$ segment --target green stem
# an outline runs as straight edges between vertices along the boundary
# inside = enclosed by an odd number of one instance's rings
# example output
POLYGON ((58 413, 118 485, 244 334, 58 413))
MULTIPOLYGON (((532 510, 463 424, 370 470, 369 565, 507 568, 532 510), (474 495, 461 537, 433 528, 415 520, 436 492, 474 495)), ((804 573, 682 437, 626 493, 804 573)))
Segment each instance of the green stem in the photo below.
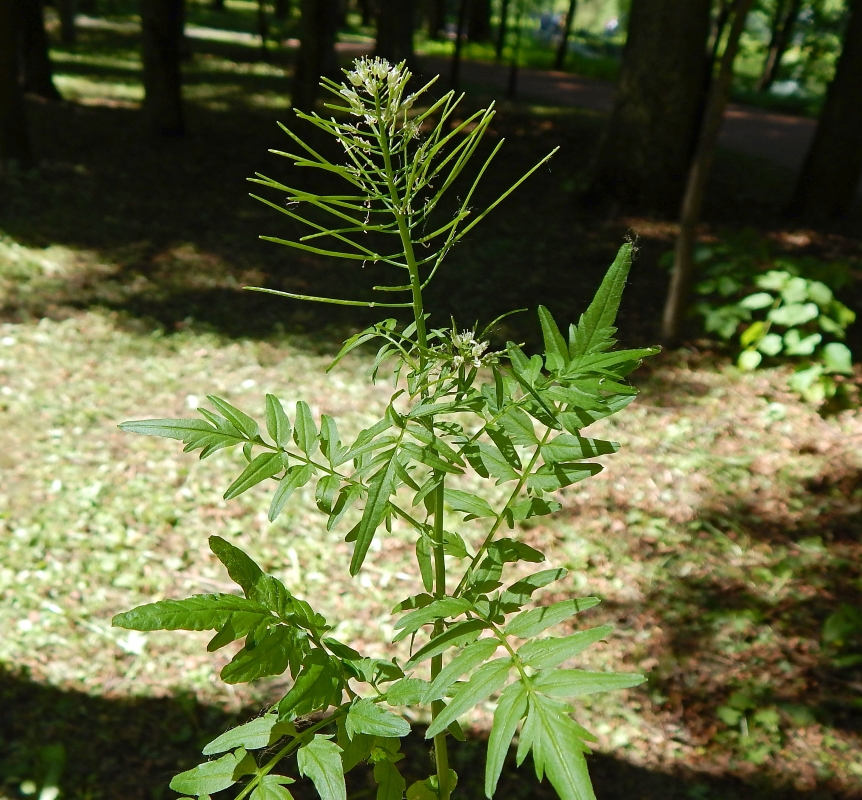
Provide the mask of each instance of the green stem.
MULTIPOLYGON (((433 543, 435 584, 434 591, 435 599, 446 597, 446 573, 443 547, 444 541, 443 521, 444 485, 445 479, 442 475, 434 494, 434 506, 433 543)), ((434 748, 436 769, 438 781, 438 793, 440 800, 450 800, 448 753, 446 738, 447 734, 445 730, 434 737, 434 748)), ((433 681, 442 670, 442 654, 432 657, 431 664, 431 677, 433 681)), ((446 708, 442 700, 432 702, 432 721, 446 708)), ((443 620, 439 619, 435 623, 432 638, 439 636, 444 632, 443 620)))

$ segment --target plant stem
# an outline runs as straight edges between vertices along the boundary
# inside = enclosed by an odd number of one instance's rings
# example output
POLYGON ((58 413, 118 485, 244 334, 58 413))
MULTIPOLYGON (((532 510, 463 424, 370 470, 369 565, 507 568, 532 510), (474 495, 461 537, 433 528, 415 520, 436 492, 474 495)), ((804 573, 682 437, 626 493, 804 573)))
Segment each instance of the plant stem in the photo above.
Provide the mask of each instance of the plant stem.
MULTIPOLYGON (((437 599, 446 597, 446 573, 443 546, 444 540, 443 522, 444 482, 442 475, 434 494, 434 514, 433 537, 434 569, 435 581, 434 594, 437 599)), ((438 793, 440 800, 450 800, 448 753, 446 738, 447 734, 445 730, 434 737, 434 746, 436 769, 438 781, 438 793)), ((431 679, 435 679, 442 669, 442 654, 432 657, 431 664, 431 679)), ((442 700, 432 702, 432 721, 446 708, 442 700)), ((444 631, 443 621, 438 619, 435 624, 432 638, 441 635, 444 631)))

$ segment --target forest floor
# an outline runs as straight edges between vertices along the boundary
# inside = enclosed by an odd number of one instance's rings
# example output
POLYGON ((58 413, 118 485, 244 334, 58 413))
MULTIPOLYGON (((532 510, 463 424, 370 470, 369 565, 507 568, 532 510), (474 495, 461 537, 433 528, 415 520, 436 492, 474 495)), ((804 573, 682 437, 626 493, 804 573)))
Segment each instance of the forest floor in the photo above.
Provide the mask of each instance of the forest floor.
MULTIPOLYGON (((259 414, 264 391, 336 416, 349 435, 383 408, 385 387, 366 384, 367 353, 350 359, 328 377, 322 371, 339 340, 372 318, 241 291, 247 285, 357 297, 391 277, 373 264, 349 270, 256 239, 293 232, 276 215, 244 195, 254 172, 289 176, 283 162, 266 151, 287 143, 274 121, 288 119, 284 65, 241 43, 200 40, 186 69, 189 135, 184 141, 150 141, 139 126, 140 68, 134 32, 89 29, 75 48, 54 51, 64 104, 29 103, 39 169, 0 183, 0 531, 0 797, 9 800, 53 780, 67 799, 167 798, 170 774, 198 762, 200 745, 284 690, 278 680, 229 689, 215 677, 224 659, 206 652, 197 634, 136 635, 109 628, 111 615, 151 599, 228 589, 227 578, 206 552, 206 536, 220 534, 247 549, 298 593, 318 600, 345 639, 382 654, 389 633, 387 609, 414 588, 405 533, 395 528, 393 547, 375 554, 357 582, 345 580, 346 544, 320 528, 308 495, 272 527, 261 516, 263 489, 226 504, 220 498, 240 462, 225 452, 202 463, 168 443, 121 434, 115 424, 129 418, 187 415, 206 394, 216 394, 259 414)), ((842 605, 862 607, 862 415, 855 409, 824 417, 786 391, 787 367, 743 375, 692 325, 688 347, 653 360, 635 376, 642 395, 630 411, 594 430, 623 444, 602 475, 563 494, 566 511, 553 521, 520 529, 521 536, 548 549, 552 565, 570 568, 570 589, 603 597, 587 624, 614 624, 617 632, 588 663, 594 668, 642 670, 650 677, 646 686, 583 703, 581 721, 601 739, 592 767, 599 798, 850 800, 862 799, 862 670, 850 660, 862 643, 824 644, 823 625, 842 605)), ((667 277, 660 258, 672 247, 675 225, 659 219, 597 214, 576 200, 605 118, 600 113, 545 102, 501 103, 489 139, 506 137, 505 156, 476 201, 488 200, 557 144, 561 153, 454 252, 428 295, 437 320, 488 321, 502 311, 545 303, 560 320, 578 318, 626 234, 639 235, 640 251, 620 314, 620 337, 629 346, 653 343, 667 277)), ((774 255, 844 261, 858 278, 843 300, 858 307, 862 245, 859 215, 827 231, 791 226, 779 216, 794 176, 783 166, 723 149, 713 177, 703 232, 706 241, 752 232, 774 255)), ((478 715, 456 763, 467 798, 477 797, 487 714, 478 715)), ((500 797, 551 797, 525 771, 509 770, 500 797)), ((540 334, 532 312, 510 318, 502 335, 535 344, 540 334)), ((487 87, 465 83, 471 109, 491 99, 487 87)), ((359 776, 352 797, 370 795, 359 776)))

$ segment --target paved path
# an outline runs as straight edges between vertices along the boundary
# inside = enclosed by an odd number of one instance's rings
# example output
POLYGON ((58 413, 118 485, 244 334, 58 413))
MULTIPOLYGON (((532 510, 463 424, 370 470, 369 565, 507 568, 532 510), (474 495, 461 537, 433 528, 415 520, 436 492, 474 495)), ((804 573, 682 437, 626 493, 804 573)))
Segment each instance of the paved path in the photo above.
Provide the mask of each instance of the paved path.
MULTIPOLYGON (((813 137, 816 123, 813 119, 769 112, 750 107, 732 104, 727 108, 719 142, 721 146, 764 158, 795 170, 800 169, 813 137)), ((562 72, 527 69, 520 69, 517 92, 518 98, 536 100, 585 108, 609 114, 613 105, 615 86, 612 82, 581 77, 562 72)), ((465 80, 498 89, 501 95, 505 94, 508 78, 508 68, 503 65, 466 61, 461 64, 462 75, 465 80)), ((440 72, 445 81, 450 71, 449 63, 443 59, 425 59, 423 64, 428 72, 440 72)))

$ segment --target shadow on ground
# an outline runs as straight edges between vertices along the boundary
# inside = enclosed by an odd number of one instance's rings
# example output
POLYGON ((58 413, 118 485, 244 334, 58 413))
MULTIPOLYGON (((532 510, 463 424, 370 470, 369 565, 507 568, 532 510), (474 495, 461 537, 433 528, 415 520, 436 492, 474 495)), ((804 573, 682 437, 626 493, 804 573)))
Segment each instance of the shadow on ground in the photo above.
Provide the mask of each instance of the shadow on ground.
MULTIPOLYGON (((66 691, 30 681, 27 677, 0 670, 0 701, 4 710, 0 723, 0 784, 15 798, 22 783, 33 781, 38 787, 46 770, 46 753, 56 765, 58 754, 65 762, 58 783, 62 797, 72 800, 140 800, 173 796, 167 785, 173 775, 202 761, 199 750, 207 741, 256 712, 232 715, 188 697, 140 699, 93 697, 77 691, 66 691)), ((838 800, 844 795, 788 790, 766 779, 751 786, 735 779, 719 779, 691 772, 668 774, 641 768, 613 756, 596 755, 589 759, 597 796, 603 800, 670 800, 674 798, 756 800, 838 800)), ((471 800, 482 797, 484 742, 472 739, 453 747, 454 767, 459 774, 459 796, 471 800)), ((511 752, 496 795, 507 800, 550 800, 556 796, 547 784, 537 785, 529 763, 517 772, 511 752)), ((404 773, 410 781, 425 777, 421 765, 429 758, 418 733, 407 739, 404 773)), ((374 797, 371 779, 359 769, 348 777, 350 798, 374 797)), ((291 788, 299 800, 310 800, 315 796, 309 784, 302 780, 291 788)))

